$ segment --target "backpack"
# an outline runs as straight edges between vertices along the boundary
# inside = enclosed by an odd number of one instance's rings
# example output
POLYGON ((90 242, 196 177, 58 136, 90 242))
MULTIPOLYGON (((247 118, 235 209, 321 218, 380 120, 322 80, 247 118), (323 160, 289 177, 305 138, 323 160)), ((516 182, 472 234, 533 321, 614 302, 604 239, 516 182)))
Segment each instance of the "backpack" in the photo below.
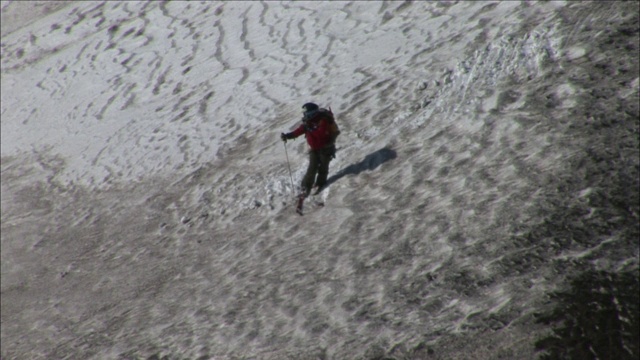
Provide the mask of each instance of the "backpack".
POLYGON ((329 109, 322 108, 318 109, 318 116, 320 116, 324 117, 324 119, 328 121, 330 125, 329 127, 331 134, 331 138, 330 143, 332 143, 333 144, 340 133, 340 131, 330 107, 329 108, 329 109))

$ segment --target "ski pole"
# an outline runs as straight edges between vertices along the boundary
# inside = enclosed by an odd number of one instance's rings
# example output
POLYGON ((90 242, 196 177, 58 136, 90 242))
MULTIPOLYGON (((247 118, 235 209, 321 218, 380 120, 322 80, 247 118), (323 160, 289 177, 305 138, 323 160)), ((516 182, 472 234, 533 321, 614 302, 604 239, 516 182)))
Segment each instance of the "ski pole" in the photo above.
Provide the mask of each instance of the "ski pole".
POLYGON ((289 161, 287 148, 286 144, 286 140, 284 143, 284 145, 286 158, 289 171, 291 183, 292 185, 292 193, 295 197, 294 188, 294 184, 292 176, 292 174, 289 161))

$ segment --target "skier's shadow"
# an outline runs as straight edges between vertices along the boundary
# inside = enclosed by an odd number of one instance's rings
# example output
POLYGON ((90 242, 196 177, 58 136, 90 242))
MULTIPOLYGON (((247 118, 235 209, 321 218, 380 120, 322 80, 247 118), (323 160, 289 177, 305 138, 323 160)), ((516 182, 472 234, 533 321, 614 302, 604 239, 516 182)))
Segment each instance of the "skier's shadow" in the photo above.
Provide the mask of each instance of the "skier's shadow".
POLYGON ((345 176, 350 175, 357 175, 364 171, 370 171, 375 169, 384 163, 397 157, 397 153, 393 150, 388 148, 383 148, 368 155, 361 161, 355 164, 350 165, 347 167, 342 169, 327 179, 326 186, 329 186, 345 176))

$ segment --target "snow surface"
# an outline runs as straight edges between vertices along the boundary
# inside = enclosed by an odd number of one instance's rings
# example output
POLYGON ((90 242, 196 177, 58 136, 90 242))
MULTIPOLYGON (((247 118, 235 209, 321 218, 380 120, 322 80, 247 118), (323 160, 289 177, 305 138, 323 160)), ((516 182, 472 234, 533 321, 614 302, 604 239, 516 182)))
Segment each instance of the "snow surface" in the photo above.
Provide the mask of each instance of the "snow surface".
POLYGON ((2 359, 236 358, 265 359, 413 357, 417 358, 532 358, 534 338, 546 330, 532 318, 553 291, 581 264, 615 272, 638 269, 638 244, 623 231, 637 221, 637 189, 627 189, 632 206, 623 214, 595 204, 617 173, 637 175, 638 108, 637 11, 632 5, 559 2, 121 2, 85 1, 53 5, 42 15, 42 3, 3 2, 1 122, 2 184, 2 359), (294 213, 286 149, 296 187, 306 170, 306 145, 300 140, 283 145, 278 135, 298 125, 302 104, 311 100, 333 109, 341 129, 336 160, 331 163, 330 187, 318 196, 327 204, 301 217, 294 213), (571 226, 601 219, 607 225, 587 239, 546 225, 560 219, 571 226), (596 153, 607 164, 594 177, 590 165, 596 153), (630 22, 635 34, 614 38, 630 22), (571 208, 587 210, 569 219, 571 208))

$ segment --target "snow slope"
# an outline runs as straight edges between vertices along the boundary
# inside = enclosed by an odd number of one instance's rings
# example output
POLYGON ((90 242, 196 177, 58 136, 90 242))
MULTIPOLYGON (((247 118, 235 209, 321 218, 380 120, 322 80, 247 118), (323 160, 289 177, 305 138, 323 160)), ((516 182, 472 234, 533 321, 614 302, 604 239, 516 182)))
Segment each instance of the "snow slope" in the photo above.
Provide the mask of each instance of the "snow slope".
MULTIPOLYGON (((257 359, 440 358, 482 359, 535 357, 534 342, 550 330, 533 316, 545 308, 549 292, 563 287, 573 275, 594 269, 618 274, 638 270, 638 10, 633 4, 548 2, 93 2, 74 2, 21 25, 2 27, 2 359, 237 358, 257 359), (309 101, 333 108, 341 128, 337 158, 331 165, 330 187, 320 195, 327 205, 300 218, 291 207, 293 191, 280 133, 298 124, 302 104, 309 101)), ((296 185, 306 168, 305 144, 300 140, 286 144, 296 185)), ((2 2, 2 13, 18 12, 19 3, 2 2)))

